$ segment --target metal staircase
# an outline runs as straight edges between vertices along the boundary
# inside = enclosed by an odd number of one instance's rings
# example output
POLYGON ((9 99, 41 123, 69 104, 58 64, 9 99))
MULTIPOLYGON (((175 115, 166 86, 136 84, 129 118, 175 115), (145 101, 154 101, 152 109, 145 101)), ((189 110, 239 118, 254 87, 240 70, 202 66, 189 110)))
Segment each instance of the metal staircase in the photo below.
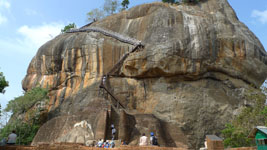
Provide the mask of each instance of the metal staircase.
MULTIPOLYGON (((124 43, 126 43, 130 44, 134 46, 129 52, 123 55, 120 59, 110 70, 107 74, 102 76, 101 83, 99 87, 99 94, 102 89, 102 94, 105 95, 105 93, 110 96, 110 100, 107 96, 105 98, 116 113, 115 118, 112 114, 107 123, 107 132, 110 133, 110 129, 109 128, 111 124, 115 124, 115 128, 117 124, 117 131, 118 129, 118 119, 120 119, 116 116, 120 115, 120 111, 123 110, 127 113, 130 114, 128 109, 121 102, 109 89, 106 83, 107 83, 110 77, 114 77, 118 76, 119 69, 120 69, 123 63, 130 54, 140 49, 141 50, 144 46, 141 41, 138 40, 125 35, 108 30, 103 28, 90 26, 92 24, 88 24, 90 25, 77 29, 71 29, 71 30, 66 32, 66 33, 85 32, 98 32, 110 37, 114 38, 124 43)), ((111 137, 108 134, 106 138, 107 138, 111 137)))
POLYGON ((110 37, 114 38, 122 42, 130 44, 136 46, 145 46, 141 43, 142 42, 138 40, 130 37, 126 35, 123 35, 119 33, 111 31, 107 29, 102 28, 98 27, 90 26, 89 27, 76 29, 72 29, 66 32, 67 33, 84 32, 98 32, 110 37))
POLYGON ((127 109, 118 99, 107 87, 105 81, 106 83, 108 79, 113 76, 118 76, 116 75, 116 71, 118 71, 118 70, 122 65, 124 61, 130 54, 131 53, 135 52, 138 49, 143 47, 143 45, 138 45, 136 46, 129 52, 124 55, 113 67, 107 74, 108 75, 103 75, 102 78, 101 83, 99 87, 99 88, 104 90, 108 94, 111 96, 111 100, 117 101, 115 102, 117 103, 116 108, 113 104, 112 106, 113 103, 111 102, 112 107, 118 111, 118 109, 122 109, 127 112, 127 109))
POLYGON ((126 111, 126 107, 122 105, 120 101, 116 97, 105 85, 105 83, 103 83, 103 79, 105 76, 108 80, 110 78, 108 77, 117 76, 119 75, 116 75, 116 71, 121 67, 125 59, 132 53, 139 49, 142 49, 144 46, 141 41, 138 40, 130 37, 126 35, 123 35, 119 33, 102 28, 93 26, 90 26, 93 22, 78 29, 71 29, 65 33, 87 32, 98 32, 105 35, 116 39, 124 43, 127 43, 133 45, 134 47, 131 51, 123 55, 121 58, 113 67, 107 74, 102 76, 102 80, 100 85, 99 87, 105 91, 106 91, 106 93, 112 97, 110 98, 117 102, 116 108, 112 101, 111 103, 112 107, 117 110, 121 108, 126 111))

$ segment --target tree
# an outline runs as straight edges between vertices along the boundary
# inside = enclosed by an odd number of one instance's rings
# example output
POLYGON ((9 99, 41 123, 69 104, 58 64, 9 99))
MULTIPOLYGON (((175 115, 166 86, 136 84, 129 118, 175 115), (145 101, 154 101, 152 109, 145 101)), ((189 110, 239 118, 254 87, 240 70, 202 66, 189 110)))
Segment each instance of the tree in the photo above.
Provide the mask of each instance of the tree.
POLYGON ((4 89, 8 86, 9 86, 8 80, 7 82, 5 79, 5 77, 1 71, 0 73, 0 93, 5 93, 5 90, 4 89))
POLYGON ((128 5, 130 4, 129 0, 123 0, 121 4, 123 8, 121 9, 124 10, 128 9, 128 5))
POLYGON ((267 93, 266 85, 266 81, 264 85, 264 86, 261 87, 261 93, 250 92, 246 92, 247 94, 246 98, 248 101, 252 101, 255 103, 251 106, 245 107, 240 114, 236 117, 229 123, 226 124, 226 128, 222 131, 223 137, 225 138, 224 143, 225 147, 239 147, 250 146, 254 146, 255 144, 254 140, 252 139, 247 138, 248 135, 252 128, 256 126, 267 126, 267 105, 265 105, 267 93))
POLYGON ((42 121, 46 114, 47 110, 46 104, 48 100, 48 91, 47 89, 43 89, 39 87, 36 87, 31 90, 26 92, 23 96, 18 97, 13 100, 10 101, 4 111, 5 112, 9 112, 13 113, 10 119, 6 125, 1 129, 0 134, 0 139, 6 138, 10 133, 12 130, 16 130, 17 136, 18 134, 17 141, 19 145, 27 145, 31 143, 39 128, 42 125, 43 121, 42 121), (43 103, 44 105, 41 104, 43 103))
POLYGON ((40 124, 38 120, 29 120, 26 122, 22 121, 24 120, 16 119, 18 120, 14 120, 13 122, 6 125, 1 129, 0 136, 1 139, 8 137, 12 130, 15 130, 18 136, 16 140, 17 140, 18 145, 28 145, 30 144, 37 133, 40 127, 40 124))
POLYGON ((100 20, 104 18, 105 16, 104 11, 97 8, 95 9, 94 9, 87 13, 87 19, 90 23, 91 22, 95 20, 100 20))
POLYGON ((38 102, 41 101, 47 100, 48 98, 47 93, 48 95, 48 91, 49 90, 38 87, 36 87, 32 89, 31 90, 26 92, 23 96, 20 96, 14 99, 15 100, 10 100, 7 105, 7 106, 4 111, 8 112, 12 112, 14 114, 20 113, 19 114, 26 112, 38 102))
POLYGON ((94 9, 87 13, 87 20, 90 22, 103 19, 105 17, 113 14, 119 11, 120 9, 119 1, 117 0, 105 0, 103 7, 103 9, 97 9, 99 8, 94 9))
MULTIPOLYGON (((4 89, 9 86, 8 80, 7 82, 5 78, 5 77, 1 71, 0 74, 0 93, 5 93, 5 90, 4 89)), ((0 106, 0 117, 2 113, 2 110, 1 112, 2 108, 1 110, 1 104, 0 106)))
POLYGON ((74 23, 70 23, 70 24, 66 26, 62 29, 61 28, 61 33, 64 33, 68 31, 73 28, 76 28, 76 24, 74 23))
POLYGON ((119 4, 118 0, 105 0, 105 2, 103 8, 103 9, 106 14, 106 16, 112 15, 113 14, 119 11, 119 4))

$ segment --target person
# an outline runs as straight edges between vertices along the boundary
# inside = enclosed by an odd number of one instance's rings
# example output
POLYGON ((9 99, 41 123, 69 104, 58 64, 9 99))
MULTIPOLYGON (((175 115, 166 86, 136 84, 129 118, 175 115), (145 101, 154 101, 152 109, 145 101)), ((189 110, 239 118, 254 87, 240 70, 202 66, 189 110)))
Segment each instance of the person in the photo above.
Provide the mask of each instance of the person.
POLYGON ((109 148, 110 145, 108 140, 107 140, 104 145, 104 148, 109 148))
POLYGON ((101 148, 103 144, 103 140, 101 138, 97 144, 99 148, 101 148))
POLYGON ((115 138, 116 130, 114 126, 112 129, 112 140, 116 139, 115 138))
POLYGON ((150 144, 154 146, 157 146, 158 144, 157 139, 153 132, 151 132, 150 135, 150 144))
POLYGON ((148 145, 147 138, 144 132, 142 135, 142 137, 140 137, 139 145, 142 146, 147 146, 148 145))
POLYGON ((103 85, 105 85, 106 79, 107 78, 106 75, 104 75, 102 81, 103 85))
POLYGON ((115 143, 113 139, 110 143, 110 148, 114 148, 115 147, 115 143))
POLYGON ((11 131, 13 132, 8 136, 7 144, 10 145, 15 145, 17 136, 15 132, 15 130, 11 131))
POLYGON ((200 150, 207 150, 208 149, 207 146, 207 140, 205 138, 204 145, 205 147, 200 148, 200 150))

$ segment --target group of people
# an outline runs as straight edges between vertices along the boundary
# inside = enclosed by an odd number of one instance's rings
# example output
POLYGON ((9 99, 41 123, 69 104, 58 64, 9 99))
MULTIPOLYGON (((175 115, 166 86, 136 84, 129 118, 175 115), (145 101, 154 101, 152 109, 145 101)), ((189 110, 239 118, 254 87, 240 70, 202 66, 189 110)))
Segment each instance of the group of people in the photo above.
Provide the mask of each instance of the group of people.
POLYGON ((141 137, 140 136, 139 145, 142 146, 146 146, 150 145, 155 146, 159 146, 157 139, 153 132, 150 133, 150 139, 148 143, 148 138, 145 134, 144 132, 141 137))
POLYGON ((14 129, 10 135, 9 133, 9 137, 8 135, 7 139, 2 139, 1 144, 2 145, 6 145, 4 144, 11 145, 15 145, 16 143, 17 136, 15 131, 14 129))
POLYGON ((114 140, 109 141, 108 139, 105 143, 103 139, 101 139, 97 142, 96 147, 101 148, 114 148, 115 147, 115 143, 114 140))
MULTIPOLYGON (((113 124, 112 123, 111 129, 112 127, 112 140, 108 141, 110 140, 104 141, 103 139, 99 139, 99 140, 95 146, 95 147, 104 148, 114 148, 115 146, 114 137, 115 139, 116 130, 113 124)), ((140 138, 139 145, 142 146, 146 146, 150 145, 155 146, 159 146, 157 139, 153 132, 151 132, 150 135, 150 139, 148 142, 148 137, 147 137, 144 132, 140 138)), ((7 142, 2 140, 2 143, 6 143, 8 145, 14 145, 16 144, 16 140, 17 136, 15 131, 13 130, 11 134, 8 136, 7 141, 7 142)), ((123 142, 122 145, 123 145, 127 144, 123 142)))

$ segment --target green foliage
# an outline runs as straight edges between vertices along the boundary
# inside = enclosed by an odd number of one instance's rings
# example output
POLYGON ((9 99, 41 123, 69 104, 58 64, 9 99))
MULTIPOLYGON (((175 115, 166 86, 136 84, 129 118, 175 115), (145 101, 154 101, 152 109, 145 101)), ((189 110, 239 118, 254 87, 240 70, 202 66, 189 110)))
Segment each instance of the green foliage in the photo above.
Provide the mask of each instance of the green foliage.
POLYGON ((9 86, 8 80, 7 82, 5 78, 5 77, 1 71, 0 73, 0 93, 4 93, 6 91, 4 89, 8 86, 9 86))
POLYGON ((19 113, 23 113, 25 112, 35 104, 36 102, 45 100, 49 97, 47 97, 48 90, 38 87, 37 87, 27 92, 22 96, 18 97, 13 100, 9 101, 6 108, 5 107, 5 111, 10 112, 12 112, 14 114, 19 113))
POLYGON ((224 143, 225 147, 238 147, 255 146, 255 143, 253 139, 250 139, 246 137, 248 136, 250 131, 256 126, 267 126, 267 106, 265 105, 266 97, 266 88, 264 87, 260 89, 262 89, 262 93, 248 92, 247 93, 247 100, 251 101, 255 101, 253 106, 245 107, 242 111, 238 116, 234 118, 231 123, 226 124, 226 128, 222 131, 223 137, 225 138, 224 143))
POLYGON ((266 127, 267 125, 267 106, 265 106, 261 113, 264 117, 264 121, 266 121, 264 123, 266 127))
POLYGON ((8 136, 12 130, 15 130, 18 137, 17 138, 17 144, 22 145, 27 145, 31 143, 39 128, 41 126, 42 120, 40 116, 41 115, 41 111, 45 111, 41 108, 36 106, 35 104, 39 102, 45 102, 48 98, 47 93, 48 95, 48 90, 38 87, 37 87, 27 92, 22 96, 15 98, 16 99, 10 101, 5 109, 6 112, 11 112, 13 113, 11 118, 8 123, 5 127, 1 129, 0 135, 0 139, 9 137, 8 136))
POLYGON ((121 4, 123 8, 121 9, 124 10, 128 9, 128 5, 130 4, 129 0, 123 0, 121 4))
POLYGON ((87 13, 87 20, 90 22, 91 21, 103 19, 105 17, 113 14, 119 12, 120 8, 119 1, 117 0, 105 0, 103 7, 103 9, 97 9, 99 8, 94 9, 87 13))
POLYGON ((70 23, 70 24, 64 27, 64 29, 61 29, 61 33, 64 33, 69 30, 73 28, 76 28, 76 24, 74 23, 70 23))
POLYGON ((108 16, 113 14, 117 12, 118 12, 119 8, 119 4, 118 0, 105 0, 105 2, 103 8, 103 9, 106 14, 106 16, 108 16))
POLYGON ((38 121, 39 120, 32 120, 26 123, 21 120, 15 120, 8 124, 3 128, 1 130, 0 135, 0 139, 7 138, 8 136, 12 131, 13 130, 15 130, 17 135, 17 139, 16 143, 19 145, 29 145, 32 141, 34 137, 38 131, 40 125, 38 121))
POLYGON ((90 22, 94 20, 100 20, 104 18, 105 16, 104 11, 97 8, 95 9, 94 9, 87 13, 87 20, 90 22))
POLYGON ((247 138, 249 132, 243 130, 243 128, 237 127, 231 124, 226 124, 226 128, 223 130, 222 131, 223 136, 225 137, 224 142, 225 147, 235 147, 250 146, 254 146, 255 144, 254 140, 252 139, 247 138))

